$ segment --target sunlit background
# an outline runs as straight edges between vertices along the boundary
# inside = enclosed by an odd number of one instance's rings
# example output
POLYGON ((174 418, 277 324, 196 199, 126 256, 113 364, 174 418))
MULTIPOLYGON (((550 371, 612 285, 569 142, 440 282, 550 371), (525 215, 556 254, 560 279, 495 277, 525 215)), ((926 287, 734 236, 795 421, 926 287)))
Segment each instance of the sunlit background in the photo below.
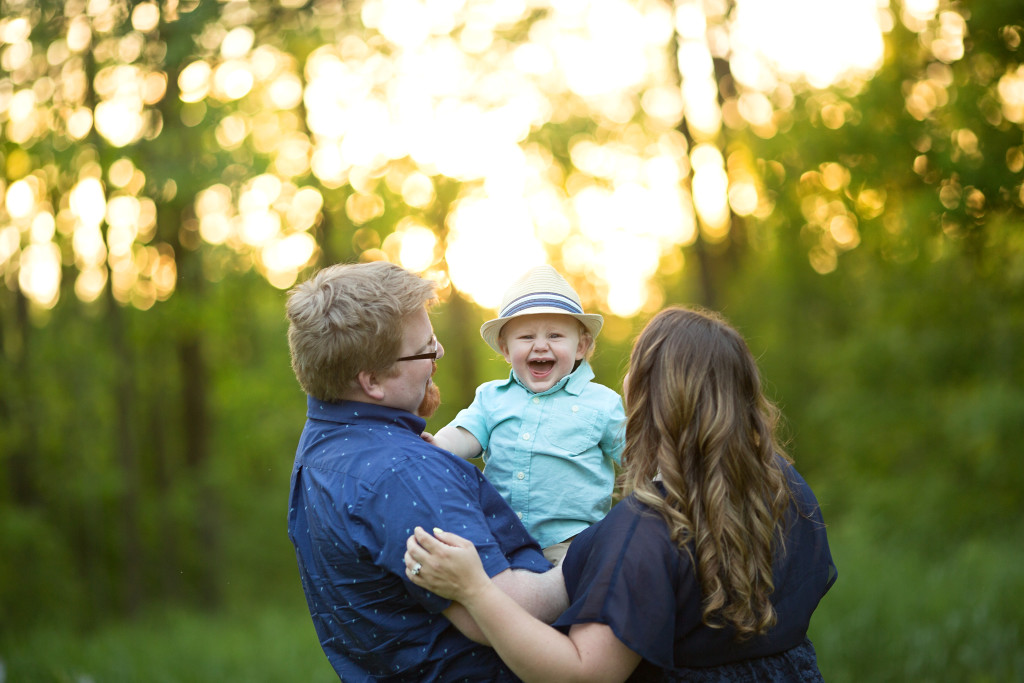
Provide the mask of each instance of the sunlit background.
POLYGON ((1 0, 0 25, 0 683, 6 680, 332 680, 303 601, 284 524, 288 476, 306 405, 289 363, 284 302, 292 285, 329 263, 387 259, 436 281, 442 302, 431 315, 448 354, 435 379, 446 397, 428 429, 440 428, 471 400, 480 381, 508 375, 505 361, 481 344, 477 331, 514 278, 542 261, 559 268, 605 324, 592 365, 598 382, 619 390, 633 339, 655 310, 675 303, 719 310, 742 331, 784 416, 785 447, 823 503, 841 579, 814 617, 812 638, 829 682, 1024 680, 1024 622, 1009 596, 1024 593, 1020 439, 1024 402, 1024 5, 1015 0, 1 0))
MULTIPOLYGON (((920 119, 941 103, 949 73, 941 67, 962 57, 965 19, 933 0, 908 0, 896 11, 884 0, 718 0, 554 0, 367 0, 352 16, 349 2, 315 2, 311 40, 300 60, 273 34, 258 36, 250 24, 255 8, 244 2, 225 3, 202 33, 186 66, 169 74, 164 36, 201 4, 80 0, 62 3, 61 33, 45 44, 33 36, 42 11, 30 2, 7 2, 0 24, 0 130, 9 147, 0 193, 0 272, 8 287, 20 289, 37 308, 52 308, 62 295, 61 278, 74 277, 73 292, 83 302, 95 301, 108 286, 116 300, 145 310, 174 294, 178 250, 209 245, 234 250, 236 268, 255 268, 275 287, 287 289, 320 254, 318 236, 328 195, 342 191, 344 216, 354 229, 353 255, 362 260, 388 259, 454 288, 484 307, 495 307, 505 286, 529 266, 550 261, 579 283, 587 305, 622 317, 658 308, 663 296, 651 277, 687 268, 683 248, 700 236, 711 244, 727 239, 734 217, 766 217, 774 209, 749 153, 723 144, 723 130, 746 130, 763 138, 785 135, 796 91, 837 85, 855 94, 884 60, 882 35, 901 22, 938 58, 935 68, 907 88, 906 109, 920 119), (247 168, 242 177, 210 178, 188 197, 179 197, 183 178, 156 166, 160 159, 133 152, 169 127, 204 129, 193 155, 221 154, 247 168), (176 198, 192 205, 173 240, 157 233, 158 207, 176 198), (538 130, 588 120, 557 152, 537 141, 538 130), (721 88, 715 62, 727 62, 732 76, 728 92, 721 88), (33 150, 46 142, 60 158, 33 150)), ((807 256, 818 273, 835 269, 838 254, 859 246, 858 220, 846 203, 829 198, 847 182, 847 170, 836 162, 810 175, 804 213, 818 240, 807 256)), ((997 92, 1007 119, 1024 122, 1024 71, 1002 76, 997 92)), ((838 97, 817 102, 824 126, 840 129, 852 113, 838 97)), ((868 215, 884 207, 884 191, 864 187, 855 202, 868 215)))

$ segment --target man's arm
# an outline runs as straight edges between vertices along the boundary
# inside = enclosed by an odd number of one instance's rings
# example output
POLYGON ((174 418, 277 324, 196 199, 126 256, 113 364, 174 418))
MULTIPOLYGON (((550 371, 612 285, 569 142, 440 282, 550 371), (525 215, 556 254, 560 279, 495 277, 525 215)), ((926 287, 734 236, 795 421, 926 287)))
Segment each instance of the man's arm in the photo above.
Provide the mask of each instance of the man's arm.
POLYGON ((543 573, 537 573, 520 569, 510 569, 492 577, 492 581, 533 616, 547 624, 553 621, 569 606, 561 565, 543 573))
MULTIPOLYGON (((533 616, 546 623, 550 623, 568 607, 568 598, 560 565, 544 573, 537 573, 519 569, 508 569, 491 578, 495 585, 508 595, 533 616)), ((490 645, 480 628, 464 606, 457 602, 452 602, 450 606, 442 612, 462 633, 475 642, 490 645)))

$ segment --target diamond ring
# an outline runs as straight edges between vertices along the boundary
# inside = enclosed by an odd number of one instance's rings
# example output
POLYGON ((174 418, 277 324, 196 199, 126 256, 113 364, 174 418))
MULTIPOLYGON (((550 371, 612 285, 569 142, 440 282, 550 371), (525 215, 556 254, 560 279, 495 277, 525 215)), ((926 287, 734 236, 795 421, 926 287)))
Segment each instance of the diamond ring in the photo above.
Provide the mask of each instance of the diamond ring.
POLYGON ((409 572, 413 575, 418 575, 420 572, 422 568, 422 564, 418 562, 413 565, 413 566, 409 572))

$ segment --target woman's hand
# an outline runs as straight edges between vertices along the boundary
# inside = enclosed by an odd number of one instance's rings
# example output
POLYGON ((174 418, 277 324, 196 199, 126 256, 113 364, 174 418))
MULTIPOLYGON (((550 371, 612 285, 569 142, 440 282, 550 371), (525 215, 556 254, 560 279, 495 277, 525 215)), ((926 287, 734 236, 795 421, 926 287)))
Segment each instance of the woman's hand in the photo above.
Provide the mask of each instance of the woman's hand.
POLYGON ((418 525, 407 541, 407 551, 404 557, 407 577, 415 584, 446 598, 465 603, 469 597, 485 589, 490 583, 490 579, 485 572, 473 542, 454 534, 435 528, 433 537, 418 525))
MULTIPOLYGON (((467 610, 484 637, 477 642, 487 642, 523 681, 575 682, 625 681, 642 658, 620 641, 605 623, 574 624, 567 636, 535 618, 486 575, 474 545, 463 537, 434 528, 434 537, 419 526, 408 540, 405 556, 406 574, 413 583, 460 604, 458 608, 467 610)), ((561 572, 556 569, 555 578, 561 583, 561 572)))

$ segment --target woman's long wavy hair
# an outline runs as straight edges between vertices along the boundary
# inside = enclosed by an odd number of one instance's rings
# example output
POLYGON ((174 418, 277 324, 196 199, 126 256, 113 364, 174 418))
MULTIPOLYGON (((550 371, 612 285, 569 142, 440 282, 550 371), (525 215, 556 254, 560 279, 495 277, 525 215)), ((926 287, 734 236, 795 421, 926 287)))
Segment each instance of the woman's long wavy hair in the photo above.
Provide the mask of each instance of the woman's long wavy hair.
POLYGON ((774 436, 780 412, 763 394, 755 359, 740 334, 713 312, 675 307, 660 312, 648 323, 633 347, 625 390, 627 421, 622 488, 665 517, 672 539, 691 553, 703 595, 703 622, 714 628, 733 626, 738 640, 765 633, 777 620, 770 596, 773 590, 772 559, 782 540, 783 519, 792 497, 782 463, 788 460, 774 436), (663 484, 666 496, 659 491, 656 479, 663 484))

